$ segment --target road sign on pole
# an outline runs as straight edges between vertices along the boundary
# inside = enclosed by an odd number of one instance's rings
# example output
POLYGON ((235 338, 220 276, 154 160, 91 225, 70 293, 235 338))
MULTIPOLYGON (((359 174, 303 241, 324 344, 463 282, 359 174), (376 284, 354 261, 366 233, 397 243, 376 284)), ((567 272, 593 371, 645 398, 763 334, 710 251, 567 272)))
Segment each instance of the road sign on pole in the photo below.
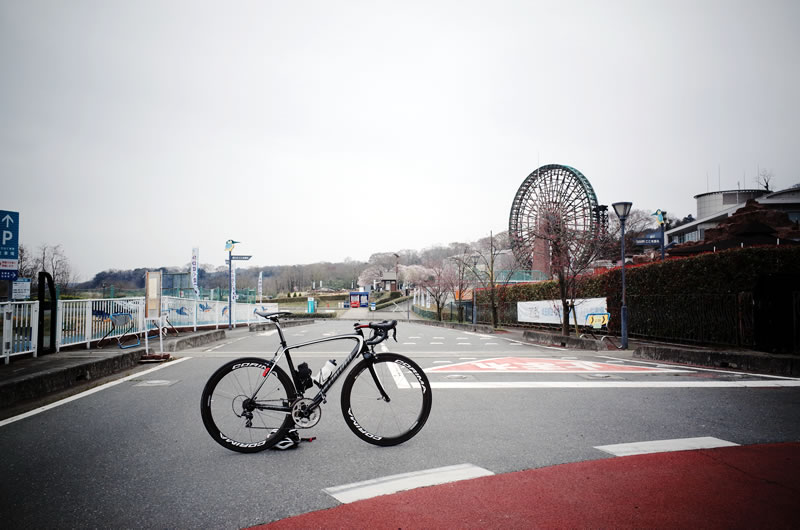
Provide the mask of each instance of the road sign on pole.
POLYGON ((0 280, 17 280, 19 264, 19 212, 0 210, 0 280))
POLYGON ((231 254, 230 259, 235 260, 248 260, 252 258, 252 256, 250 255, 232 255, 231 254))

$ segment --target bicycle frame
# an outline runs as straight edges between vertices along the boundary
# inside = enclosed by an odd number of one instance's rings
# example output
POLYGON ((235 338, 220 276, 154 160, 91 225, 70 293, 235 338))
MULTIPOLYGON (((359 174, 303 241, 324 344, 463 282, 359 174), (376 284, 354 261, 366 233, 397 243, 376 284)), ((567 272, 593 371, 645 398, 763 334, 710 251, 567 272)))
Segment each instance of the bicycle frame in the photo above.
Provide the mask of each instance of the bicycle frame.
MULTIPOLYGON (((256 389, 251 398, 256 404, 256 408, 264 410, 272 410, 290 413, 292 407, 277 407, 257 403, 256 397, 272 371, 272 367, 276 366, 281 359, 285 355, 288 364, 293 385, 298 396, 303 397, 298 374, 291 357, 290 351, 317 344, 343 340, 355 340, 357 344, 345 359, 322 385, 309 406, 309 410, 314 410, 326 401, 326 395, 328 391, 338 379, 347 369, 359 354, 366 358, 373 353, 371 345, 367 344, 361 329, 357 329, 354 333, 321 338, 293 345, 288 345, 279 323, 275 321, 275 326, 278 332, 281 344, 270 361, 270 366, 263 372, 263 379, 256 389)), ((370 371, 380 392, 384 399, 389 400, 388 396, 379 381, 371 366, 370 371)))

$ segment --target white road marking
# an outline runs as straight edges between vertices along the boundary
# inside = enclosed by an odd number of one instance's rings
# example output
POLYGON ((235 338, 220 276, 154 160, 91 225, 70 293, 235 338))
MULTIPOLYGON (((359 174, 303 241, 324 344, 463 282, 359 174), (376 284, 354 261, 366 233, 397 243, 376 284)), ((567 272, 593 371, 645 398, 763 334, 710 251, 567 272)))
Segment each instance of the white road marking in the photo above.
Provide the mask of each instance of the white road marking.
POLYGON ((607 445, 603 446, 595 446, 595 448, 610 454, 617 456, 626 456, 655 453, 679 451, 738 446, 738 444, 712 437, 698 437, 696 438, 690 438, 652 441, 607 445))
POLYGON ((473 360, 478 359, 475 357, 460 357, 459 360, 473 360))
POLYGON ((258 333, 257 335, 260 336, 269 336, 277 333, 277 330, 273 330, 275 329, 267 331, 266 331, 258 333))
POLYGON ((434 336, 433 339, 436 340, 444 340, 444 337, 436 336, 434 336))
MULTIPOLYGON (((724 370, 713 368, 705 368, 696 366, 692 366, 691 371, 705 371, 717 373, 731 374, 741 376, 750 376, 784 380, 795 381, 800 381, 800 379, 791 377, 762 374, 757 374, 745 372, 724 370)), ((641 364, 654 365, 657 367, 667 367, 682 366, 679 364, 667 364, 652 362, 630 359, 621 359, 609 356, 597 356, 606 359, 612 359, 621 361, 641 364)))
POLYGON ((204 350, 205 352, 209 352, 214 351, 220 348, 229 344, 231 343, 229 342, 224 342, 214 347, 204 350))
POLYGON ((659 381, 653 382, 642 382, 609 380, 601 382, 536 382, 528 381, 506 382, 462 382, 458 383, 444 382, 431 382, 430 387, 444 389, 555 389, 559 388, 584 389, 609 389, 613 388, 638 389, 644 388, 655 389, 690 388, 767 388, 800 387, 800 381, 702 381, 668 382, 659 381))
POLYGON ((376 479, 327 488, 322 490, 342 503, 349 503, 382 495, 390 494, 407 490, 475 478, 494 475, 491 471, 469 464, 456 465, 388 476, 376 479))
POLYGON ((152 368, 105 384, 44 406, 13 417, 0 421, 0 427, 10 424, 15 422, 41 413, 59 406, 117 385, 130 380, 139 378, 145 375, 167 367, 173 366, 181 362, 191 359, 193 357, 183 357, 167 363, 156 366, 152 368))
POLYGON ((409 339, 420 339, 423 337, 417 336, 410 336, 409 339))
POLYGON ((401 344, 406 345, 416 345, 416 342, 404 342, 401 344))
POLYGON ((406 389, 411 388, 411 386, 404 376, 399 367, 394 363, 386 363, 398 389, 406 389))
POLYGON ((441 360, 439 361, 433 361, 434 364, 450 364, 453 362, 451 361, 447 361, 441 360))
POLYGON ((471 345, 471 343, 467 342, 458 342, 457 345, 471 345))
POLYGON ((428 344, 433 345, 441 345, 444 343, 440 342, 431 342, 428 344))

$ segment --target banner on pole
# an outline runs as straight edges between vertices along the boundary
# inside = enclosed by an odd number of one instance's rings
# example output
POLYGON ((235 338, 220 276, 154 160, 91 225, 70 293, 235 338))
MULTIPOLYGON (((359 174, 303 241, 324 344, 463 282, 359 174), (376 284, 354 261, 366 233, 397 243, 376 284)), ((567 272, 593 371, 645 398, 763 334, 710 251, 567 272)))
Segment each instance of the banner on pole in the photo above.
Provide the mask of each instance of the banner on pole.
POLYGON ((198 278, 199 249, 196 247, 192 249, 191 272, 191 283, 196 295, 199 295, 198 278))

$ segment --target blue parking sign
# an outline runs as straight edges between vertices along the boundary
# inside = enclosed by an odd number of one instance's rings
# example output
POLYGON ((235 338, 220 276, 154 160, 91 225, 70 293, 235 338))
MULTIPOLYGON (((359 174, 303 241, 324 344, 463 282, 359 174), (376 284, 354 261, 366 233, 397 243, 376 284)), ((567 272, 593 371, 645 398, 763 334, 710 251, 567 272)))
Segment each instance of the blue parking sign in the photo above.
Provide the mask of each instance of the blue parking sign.
POLYGON ((0 280, 14 280, 18 277, 19 257, 19 212, 0 210, 0 280))

